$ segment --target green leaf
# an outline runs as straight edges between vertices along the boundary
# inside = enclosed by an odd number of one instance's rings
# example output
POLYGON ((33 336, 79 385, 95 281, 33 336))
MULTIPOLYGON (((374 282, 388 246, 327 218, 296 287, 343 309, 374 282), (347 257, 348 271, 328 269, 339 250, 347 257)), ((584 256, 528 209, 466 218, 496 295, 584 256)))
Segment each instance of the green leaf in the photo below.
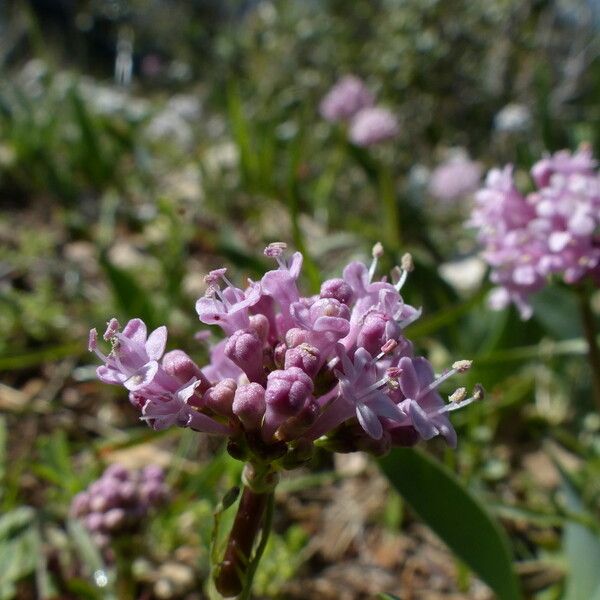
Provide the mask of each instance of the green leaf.
POLYGON ((492 588, 500 600, 516 600, 521 598, 518 581, 512 566, 512 560, 506 536, 484 507, 458 480, 449 470, 419 450, 409 449, 396 449, 379 461, 382 469, 392 484, 414 510, 450 548, 464 562, 492 588))
POLYGON ((379 600, 401 600, 400 597, 387 593, 381 593, 377 596, 379 600))
MULTIPOLYGON (((565 600, 596 600, 600 598, 600 571, 598 567, 600 563, 600 537, 597 533, 581 524, 571 521, 565 526, 563 536, 563 546, 569 569, 565 596, 565 600)), ((561 467, 560 471, 563 481, 562 490, 565 495, 569 510, 576 512, 583 512, 585 508, 578 491, 572 480, 561 467)))
POLYGON ((81 355, 87 353, 87 345, 85 340, 79 341, 37 350, 20 355, 0 357, 0 371, 7 371, 31 367, 43 363, 62 359, 62 358, 81 355))
POLYGON ((30 506, 22 506, 7 513, 0 518, 0 539, 11 537, 19 534, 32 525, 35 516, 35 512, 30 506))

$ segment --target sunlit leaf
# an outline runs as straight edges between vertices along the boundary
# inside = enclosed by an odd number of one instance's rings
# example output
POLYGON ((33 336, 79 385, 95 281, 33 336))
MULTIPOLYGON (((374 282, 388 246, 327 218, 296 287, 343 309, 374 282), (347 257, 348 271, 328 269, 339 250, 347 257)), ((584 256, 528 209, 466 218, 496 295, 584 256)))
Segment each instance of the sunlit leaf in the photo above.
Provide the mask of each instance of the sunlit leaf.
POLYGON ((513 569, 511 556, 506 536, 481 503, 458 480, 449 470, 419 450, 409 449, 395 449, 387 456, 380 460, 380 466, 392 484, 414 510, 448 546, 464 562, 492 588, 500 600, 518 600, 521 596, 518 581, 513 569))

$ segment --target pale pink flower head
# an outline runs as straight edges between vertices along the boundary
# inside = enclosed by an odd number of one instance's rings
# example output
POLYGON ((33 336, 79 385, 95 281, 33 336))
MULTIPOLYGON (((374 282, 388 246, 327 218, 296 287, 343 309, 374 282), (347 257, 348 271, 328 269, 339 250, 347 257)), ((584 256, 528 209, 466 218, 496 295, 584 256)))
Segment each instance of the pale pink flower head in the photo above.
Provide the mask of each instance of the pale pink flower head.
POLYGON ((482 169, 480 163, 471 160, 466 156, 462 154, 451 157, 436 167, 431 174, 428 187, 430 195, 439 200, 445 202, 452 202, 463 199, 475 191, 478 187, 480 182, 482 169))
POLYGON ((349 138, 351 142, 357 146, 364 147, 372 146, 394 138, 399 134, 399 126, 396 116, 388 109, 381 107, 368 107, 358 112, 352 119, 349 130, 349 138))
MULTIPOLYGON (((113 346, 108 356, 100 352, 95 331, 90 334, 90 347, 105 363, 97 372, 102 381, 124 386, 142 421, 158 431, 175 426, 229 438, 232 452, 257 461, 280 460, 289 467, 289 455, 299 446, 311 450, 315 444, 330 443, 339 448, 382 452, 391 444, 405 445, 440 434, 453 444, 455 439, 446 416, 447 408, 436 390, 448 375, 435 379, 427 359, 414 355, 413 347, 405 332, 422 312, 404 302, 400 292, 414 266, 408 254, 388 277, 377 277, 378 262, 384 252, 381 244, 374 245, 370 267, 354 260, 343 269, 343 277, 329 279, 321 285, 319 295, 304 295, 301 289, 302 255, 298 252, 286 256, 286 244, 278 243, 268 245, 264 254, 278 264, 258 281, 248 281, 245 289, 238 288, 227 278, 225 269, 214 270, 205 278, 210 291, 195 304, 200 320, 208 325, 219 325, 224 338, 211 345, 208 363, 201 366, 185 351, 176 349, 165 353, 166 327, 159 328, 148 336, 145 324, 137 318, 129 322, 121 334, 117 320, 110 320, 105 337, 113 346)), ((106 516, 93 516, 105 506, 83 494, 76 502, 74 510, 82 514, 92 506, 88 525, 106 536, 103 527, 119 527, 125 516, 118 511, 106 516)), ((150 487, 145 496, 154 497, 150 487)), ((130 485, 127 494, 135 494, 130 485)))
POLYGON ((333 122, 346 121, 353 117, 357 112, 364 108, 372 106, 375 100, 374 96, 368 89, 362 80, 355 76, 351 75, 347 75, 338 81, 329 91, 321 102, 319 109, 321 116, 328 121, 333 122))
POLYGON ((558 276, 567 284, 576 283, 587 277, 600 280, 600 175, 590 149, 585 147, 573 154, 565 150, 545 157, 536 163, 530 171, 537 188, 525 195, 516 188, 510 166, 501 171, 494 169, 489 173, 484 186, 476 195, 476 203, 468 225, 478 228, 478 238, 483 247, 483 256, 492 268, 490 280, 498 286, 489 298, 493 308, 503 308, 513 301, 524 320, 532 315, 530 296, 545 286, 551 276, 558 276))

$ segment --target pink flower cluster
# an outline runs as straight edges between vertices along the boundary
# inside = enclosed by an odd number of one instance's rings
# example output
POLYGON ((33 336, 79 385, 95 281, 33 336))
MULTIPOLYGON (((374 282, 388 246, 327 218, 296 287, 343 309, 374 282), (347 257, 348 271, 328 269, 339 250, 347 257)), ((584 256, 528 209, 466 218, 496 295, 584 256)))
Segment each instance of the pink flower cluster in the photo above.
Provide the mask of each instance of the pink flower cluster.
POLYGON ((374 145, 395 137, 399 131, 397 119, 392 112, 383 107, 375 106, 375 97, 359 78, 350 75, 342 78, 333 86, 321 102, 320 107, 321 116, 329 122, 344 122, 348 124, 348 136, 351 142, 357 146, 366 147, 374 145))
POLYGON ((479 187, 482 168, 480 163, 471 160, 465 155, 456 155, 439 165, 432 171, 428 187, 430 195, 439 200, 445 202, 452 202, 463 199, 474 191, 479 187))
POLYGON ((148 335, 145 324, 139 319, 130 320, 122 330, 115 319, 109 322, 104 337, 112 346, 107 356, 99 351, 96 330, 90 332, 90 347, 105 363, 96 370, 99 378, 106 383, 122 385, 129 391, 130 402, 141 411, 141 418, 156 430, 175 425, 229 437, 240 458, 274 456, 292 464, 289 454, 303 449, 303 456, 310 455, 314 443, 337 450, 351 451, 361 449, 384 453, 392 445, 406 446, 441 434, 453 446, 457 438, 446 414, 481 396, 479 388, 471 399, 462 387, 445 403, 437 389, 452 374, 469 369, 470 361, 458 361, 452 368, 437 378, 426 358, 414 355, 413 346, 405 336, 405 328, 420 317, 420 311, 405 303, 399 293, 413 265, 408 254, 392 273, 392 281, 374 278, 382 248, 376 244, 370 268, 359 262, 350 262, 343 271, 343 277, 324 281, 318 295, 302 296, 297 286, 303 259, 298 251, 286 260, 284 243, 269 245, 265 252, 278 266, 241 290, 228 280, 225 269, 214 270, 206 277, 207 293, 195 303, 200 322, 221 327, 224 338, 212 347, 210 363, 202 368, 180 349, 165 353, 166 329, 162 326, 148 335))
POLYGON ((490 302, 494 308, 501 309, 512 301, 518 308, 523 319, 528 319, 533 312, 528 298, 545 286, 549 276, 558 275, 568 284, 573 284, 588 276, 600 281, 600 175, 590 149, 585 147, 573 154, 565 150, 544 158, 534 165, 531 172, 536 189, 525 196, 516 187, 511 166, 493 170, 488 174, 485 185, 476 195, 476 204, 468 225, 479 228, 478 237, 484 248, 484 257, 492 268, 491 280, 499 286, 491 293, 490 302))
POLYGON ((138 472, 131 472, 122 466, 115 464, 108 467, 100 478, 91 484, 88 489, 76 495, 73 499, 70 511, 72 516, 81 520, 100 549, 108 549, 111 541, 115 536, 135 531, 152 508, 158 507, 168 499, 168 489, 164 481, 164 473, 161 467, 150 465, 138 472))

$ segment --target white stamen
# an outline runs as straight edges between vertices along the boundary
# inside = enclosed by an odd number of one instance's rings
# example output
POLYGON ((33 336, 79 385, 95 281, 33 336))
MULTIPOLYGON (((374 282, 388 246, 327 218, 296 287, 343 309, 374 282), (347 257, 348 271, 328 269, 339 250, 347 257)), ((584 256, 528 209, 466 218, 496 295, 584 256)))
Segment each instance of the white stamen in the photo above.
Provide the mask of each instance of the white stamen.
POLYGON ((373 246, 372 253, 372 261, 368 272, 369 278, 369 283, 371 283, 375 274, 377 268, 378 260, 383 254, 384 252, 382 244, 378 242, 373 246))
POLYGON ((472 361, 470 360, 460 360, 453 363, 452 368, 456 370, 459 373, 463 373, 469 370, 472 365, 472 361))

